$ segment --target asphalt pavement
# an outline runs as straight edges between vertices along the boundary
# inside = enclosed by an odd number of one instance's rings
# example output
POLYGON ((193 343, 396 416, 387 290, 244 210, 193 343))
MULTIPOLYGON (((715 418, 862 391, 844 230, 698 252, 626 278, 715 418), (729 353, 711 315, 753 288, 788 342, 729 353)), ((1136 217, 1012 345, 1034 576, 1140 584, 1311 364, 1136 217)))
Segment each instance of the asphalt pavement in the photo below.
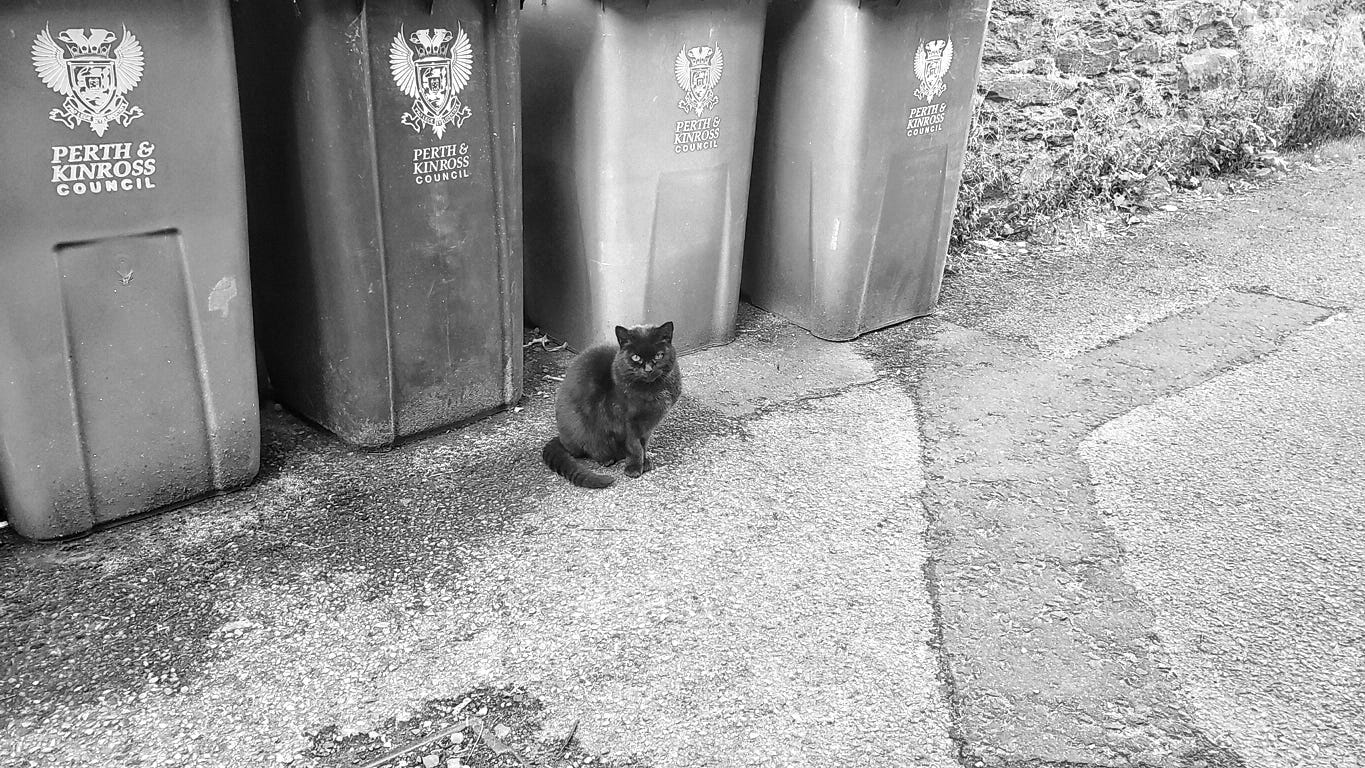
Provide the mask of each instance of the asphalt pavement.
POLYGON ((744 306, 735 343, 682 358, 685 396, 658 431, 655 471, 600 492, 574 488, 542 466, 538 450, 552 433, 554 388, 570 354, 529 345, 523 402, 486 420, 378 452, 354 450, 267 403, 262 474, 250 488, 61 544, 29 544, 4 531, 0 548, 0 763, 18 766, 441 766, 822 766, 1266 768, 1358 766, 1365 751, 1365 152, 1365 148, 1342 144, 1246 191, 1222 196, 1176 196, 1171 210, 1039 248, 981 247, 946 281, 939 313, 842 344, 822 342, 779 318, 744 306))

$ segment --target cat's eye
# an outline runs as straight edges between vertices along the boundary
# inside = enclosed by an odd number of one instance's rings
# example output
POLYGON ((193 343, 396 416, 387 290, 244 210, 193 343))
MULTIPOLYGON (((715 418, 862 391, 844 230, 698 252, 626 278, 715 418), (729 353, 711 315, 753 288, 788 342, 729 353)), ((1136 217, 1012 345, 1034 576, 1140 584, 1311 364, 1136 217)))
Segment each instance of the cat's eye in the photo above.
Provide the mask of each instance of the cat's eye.
POLYGON ((660 360, 664 357, 664 353, 661 351, 655 354, 654 359, 656 360, 660 360))
POLYGON ((632 355, 631 357, 632 361, 637 362, 641 362, 642 358, 638 355, 632 355))

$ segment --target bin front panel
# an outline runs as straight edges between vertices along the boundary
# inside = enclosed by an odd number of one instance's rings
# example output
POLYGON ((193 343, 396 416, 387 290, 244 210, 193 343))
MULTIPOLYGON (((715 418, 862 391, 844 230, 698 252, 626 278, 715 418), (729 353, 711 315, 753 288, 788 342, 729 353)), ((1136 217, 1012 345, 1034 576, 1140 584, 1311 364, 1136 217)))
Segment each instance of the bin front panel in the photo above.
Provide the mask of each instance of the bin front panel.
POLYGON ((53 0, 0 8, 0 20, 13 34, 0 38, 0 125, 6 151, 0 162, 0 432, 0 486, 11 525, 27 538, 54 538, 81 533, 95 524, 241 485, 253 478, 259 462, 259 428, 247 269, 240 137, 226 3, 150 0, 117 8, 97 3, 53 0))
POLYGON ((395 0, 342 4, 313 0, 292 7, 268 0, 242 0, 237 9, 239 66, 245 78, 264 86, 244 92, 246 114, 276 122, 274 129, 249 136, 253 247, 256 273, 287 276, 262 304, 262 326, 283 329, 265 342, 275 397, 353 443, 374 446, 474 418, 520 398, 521 307, 516 5, 482 0, 395 0), (272 88, 276 59, 291 62, 289 86, 272 88), (293 162, 275 163, 280 136, 297 146, 293 162), (294 30, 284 37, 273 31, 287 25, 294 30))
POLYGON ((787 317, 825 338, 844 339, 931 311, 937 299, 961 169, 989 3, 985 0, 860 3, 849 0, 777 0, 770 9, 752 197, 755 222, 750 228, 742 288, 750 301, 787 317))
POLYGON ((733 338, 746 212, 765 3, 742 0, 701 4, 679 0, 599 3, 577 0, 529 6, 523 13, 527 191, 527 308, 530 318, 577 349, 613 339, 613 326, 675 321, 675 344, 683 351, 725 343, 733 338))
POLYGON ((501 100, 517 80, 513 4, 504 2, 496 9, 484 0, 446 0, 426 14, 426 2, 373 5, 368 20, 374 99, 375 146, 387 270, 396 423, 399 434, 411 434, 464 420, 517 399, 508 388, 508 364, 521 350, 519 286, 513 283, 508 264, 505 177, 509 172, 496 144, 515 140, 498 126, 506 110, 501 100))

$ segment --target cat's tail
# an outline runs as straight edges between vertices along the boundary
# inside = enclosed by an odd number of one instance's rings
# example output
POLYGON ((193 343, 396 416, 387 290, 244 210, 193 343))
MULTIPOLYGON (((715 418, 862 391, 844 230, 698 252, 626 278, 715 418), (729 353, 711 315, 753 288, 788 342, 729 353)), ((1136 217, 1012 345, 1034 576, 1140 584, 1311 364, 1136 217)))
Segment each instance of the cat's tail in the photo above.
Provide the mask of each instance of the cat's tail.
POLYGON ((547 466, 577 486, 596 489, 608 487, 615 482, 615 478, 608 474, 595 472, 583 462, 571 455, 559 438, 555 437, 546 443, 542 451, 542 457, 547 466))

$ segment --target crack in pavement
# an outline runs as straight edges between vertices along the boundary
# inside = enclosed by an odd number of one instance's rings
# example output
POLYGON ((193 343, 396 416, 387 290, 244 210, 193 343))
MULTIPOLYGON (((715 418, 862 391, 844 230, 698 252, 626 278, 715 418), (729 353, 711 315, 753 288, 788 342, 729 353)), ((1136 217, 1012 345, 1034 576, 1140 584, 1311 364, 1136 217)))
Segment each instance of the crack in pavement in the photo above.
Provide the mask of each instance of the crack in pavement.
POLYGON ((927 572, 951 699, 960 762, 967 766, 1175 766, 1241 767, 1241 758, 1209 740, 1193 723, 1143 600, 1123 576, 1123 547, 1096 509, 1088 469, 1077 450, 1095 428, 1157 398, 1201 383, 1276 349, 1285 337, 1332 314, 1327 309, 1257 293, 1229 293, 1208 304, 1070 360, 1044 359, 1021 344, 940 322, 904 328, 865 352, 885 368, 912 360, 920 369, 907 383, 919 407, 927 483, 924 498, 930 525, 927 572))

